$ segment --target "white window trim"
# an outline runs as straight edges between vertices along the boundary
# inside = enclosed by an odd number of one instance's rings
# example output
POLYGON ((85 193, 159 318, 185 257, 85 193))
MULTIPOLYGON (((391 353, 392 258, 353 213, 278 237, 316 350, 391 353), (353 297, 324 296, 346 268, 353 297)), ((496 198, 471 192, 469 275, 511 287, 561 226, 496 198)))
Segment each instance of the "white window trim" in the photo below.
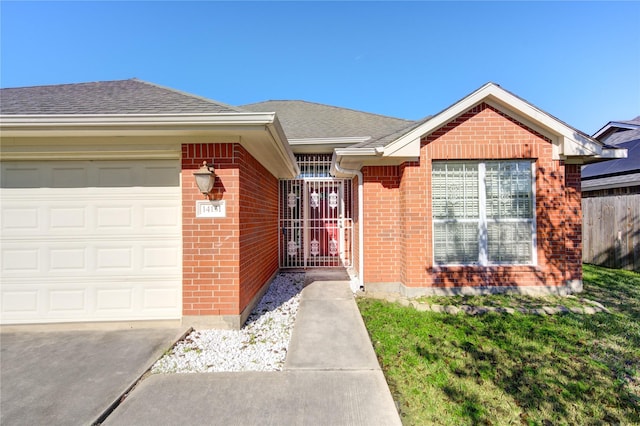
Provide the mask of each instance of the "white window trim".
MULTIPOLYGON (((431 239, 433 258, 433 266, 436 268, 451 266, 479 266, 483 267, 502 266, 516 267, 519 266, 538 266, 537 247, 537 220, 536 197, 536 172, 535 161, 532 159, 500 159, 496 160, 488 159, 490 160, 448 161, 452 163, 469 163, 477 161, 478 167, 478 197, 479 219, 458 219, 454 220, 444 219, 435 219, 432 215, 432 236, 435 236, 435 227, 436 223, 440 223, 455 222, 459 223, 470 222, 478 222, 478 234, 479 254, 477 262, 459 263, 437 263, 435 260, 435 237, 431 239), (486 162, 520 162, 525 161, 530 162, 531 168, 531 183, 532 219, 509 219, 487 220, 486 213, 486 184, 485 186, 486 166, 486 162), (521 263, 497 262, 490 262, 488 259, 488 223, 508 223, 506 222, 523 223, 528 222, 531 226, 531 262, 521 263)), ((431 195, 431 202, 434 200, 431 195)))
POLYGON ((479 236, 478 240, 479 248, 479 260, 476 264, 483 266, 488 266, 488 230, 486 218, 486 185, 484 184, 486 176, 486 163, 483 161, 478 161, 478 188, 479 206, 478 229, 479 236))

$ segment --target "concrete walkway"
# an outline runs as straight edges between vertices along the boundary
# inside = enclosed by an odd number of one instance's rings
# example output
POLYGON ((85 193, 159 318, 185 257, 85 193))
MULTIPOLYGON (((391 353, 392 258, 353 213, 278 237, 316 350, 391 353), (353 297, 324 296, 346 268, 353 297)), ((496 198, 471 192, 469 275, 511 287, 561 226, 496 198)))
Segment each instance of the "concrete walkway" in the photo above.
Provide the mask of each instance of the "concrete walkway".
POLYGON ((142 381, 104 423, 108 425, 175 425, 179 424, 208 425, 401 425, 395 405, 377 360, 347 280, 331 281, 332 276, 315 272, 307 275, 313 279, 303 291, 284 370, 280 372, 256 372, 153 375, 142 381))

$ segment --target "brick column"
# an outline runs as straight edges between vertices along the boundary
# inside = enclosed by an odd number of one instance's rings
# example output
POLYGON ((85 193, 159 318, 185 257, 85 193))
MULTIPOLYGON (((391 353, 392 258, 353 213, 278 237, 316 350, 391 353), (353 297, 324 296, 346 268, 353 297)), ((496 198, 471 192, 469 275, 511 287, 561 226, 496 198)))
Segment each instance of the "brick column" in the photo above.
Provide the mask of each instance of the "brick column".
POLYGON ((183 322, 198 328, 234 328, 234 318, 240 314, 239 299, 239 190, 238 167, 234 153, 234 144, 184 144, 182 148, 182 194, 183 206, 182 211, 183 233, 183 322), (226 218, 196 218, 195 201, 207 199, 198 191, 192 172, 196 170, 205 162, 213 161, 217 178, 212 193, 214 199, 226 200, 226 218))
POLYGON ((183 322, 197 328, 240 328, 278 270, 278 180, 239 144, 220 143, 216 144, 186 144, 182 146, 183 296, 183 322), (203 161, 214 162, 216 177, 211 199, 226 201, 226 218, 208 218, 196 217, 195 205, 197 200, 207 200, 196 188, 193 172, 201 166, 203 161))
POLYGON ((566 283, 581 290, 582 288, 582 212, 581 189, 581 165, 565 165, 565 204, 566 208, 565 225, 566 283))

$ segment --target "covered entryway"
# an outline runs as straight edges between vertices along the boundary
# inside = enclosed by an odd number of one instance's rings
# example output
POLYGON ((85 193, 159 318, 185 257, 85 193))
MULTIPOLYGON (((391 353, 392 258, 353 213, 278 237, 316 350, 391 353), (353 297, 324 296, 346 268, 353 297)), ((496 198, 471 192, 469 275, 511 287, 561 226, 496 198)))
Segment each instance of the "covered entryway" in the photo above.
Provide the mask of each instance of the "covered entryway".
POLYGON ((295 179, 280 181, 280 231, 279 248, 281 268, 320 267, 351 267, 353 258, 352 195, 351 179, 337 179, 329 177, 330 155, 298 155, 298 161, 302 174, 295 179))
POLYGON ((1 319, 4 324, 92 321, 176 319, 181 318, 181 200, 179 160, 140 160, 75 161, 7 161, 2 163, 0 192, 2 243, 0 261, 1 280, 1 319))

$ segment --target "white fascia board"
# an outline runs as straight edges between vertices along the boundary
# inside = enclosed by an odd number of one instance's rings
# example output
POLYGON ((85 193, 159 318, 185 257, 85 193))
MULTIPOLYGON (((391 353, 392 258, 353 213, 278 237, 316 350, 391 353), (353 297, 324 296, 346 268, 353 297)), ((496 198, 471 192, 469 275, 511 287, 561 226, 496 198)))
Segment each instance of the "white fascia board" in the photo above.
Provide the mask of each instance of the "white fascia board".
POLYGON ((0 116, 0 130, 3 136, 34 136, 41 132, 46 132, 48 137, 53 133, 62 136, 67 132, 74 136, 78 131, 91 132, 98 136, 102 132, 110 134, 121 132, 128 134, 138 131, 150 134, 157 131, 163 133, 171 131, 175 134, 188 133, 195 131, 204 131, 225 126, 262 126, 272 123, 275 117, 275 113, 221 113, 217 114, 125 114, 103 115, 6 115, 0 116))
POLYGON ((593 155, 580 157, 578 156, 573 157, 569 157, 564 161, 568 164, 579 164, 581 165, 599 162, 615 159, 622 159, 627 158, 628 153, 626 148, 604 148, 600 155, 593 155))
POLYGON ((361 148, 360 150, 356 149, 351 149, 347 151, 336 149, 334 152, 337 164, 340 168, 354 170, 359 170, 364 166, 392 166, 399 165, 408 161, 418 161, 420 156, 385 156, 383 148, 361 148))
POLYGON ((565 157, 570 157, 577 156, 581 157, 588 156, 599 156, 604 146, 587 140, 577 133, 574 137, 565 136, 563 135, 560 140, 561 142, 561 149, 560 154, 565 157))
POLYGON ((289 139, 289 143, 295 153, 333 153, 335 148, 344 148, 352 145, 369 141, 371 138, 369 135, 364 137, 339 137, 317 138, 303 138, 289 139))
POLYGON ((525 123, 541 133, 547 136, 558 145, 556 155, 567 157, 576 155, 580 156, 591 155, 595 156, 602 155, 603 145, 595 139, 581 134, 572 128, 520 98, 506 91, 493 83, 488 83, 453 105, 429 119, 424 123, 389 144, 385 148, 385 155, 392 155, 396 152, 406 154, 405 147, 410 147, 410 153, 419 148, 419 138, 439 128, 480 103, 486 102, 494 106, 514 113, 520 118, 524 119, 525 123))
POLYGON ((0 115, 0 126, 11 125, 23 125, 27 126, 48 125, 89 125, 112 124, 116 125, 129 124, 161 124, 228 123, 244 123, 265 124, 274 120, 275 113, 235 112, 231 113, 174 114, 81 114, 73 115, 69 114, 49 115, 0 115))
POLYGON ((520 98, 494 85, 489 85, 486 102, 491 103, 496 103, 508 111, 513 111, 519 118, 523 118, 524 123, 543 134, 547 136, 553 141, 558 141, 558 155, 566 158, 574 156, 580 157, 589 156, 598 156, 602 154, 603 144, 595 139, 583 134, 520 98))
POLYGON ((389 155, 387 151, 388 147, 362 148, 346 148, 340 149, 336 148, 334 152, 336 160, 341 168, 357 170, 360 170, 362 166, 369 165, 398 165, 408 161, 417 161, 419 158, 419 149, 420 139, 417 138, 414 145, 407 146, 389 155))
POLYGON ((340 168, 352 170, 361 170, 363 159, 367 157, 377 156, 377 152, 375 148, 336 148, 333 153, 330 173, 337 177, 344 177, 337 170, 335 166, 337 164, 340 168), (348 168, 346 165, 348 163, 348 168))
POLYGON ((428 122, 412 130, 389 144, 384 147, 384 152, 386 156, 393 156, 398 153, 409 153, 414 155, 412 156, 419 156, 420 144, 420 139, 425 133, 425 126, 428 122))
POLYGON ((273 147, 278 154, 285 167, 283 170, 273 174, 279 178, 293 178, 301 173, 292 150, 279 120, 274 113, 272 123, 268 124, 266 128, 271 136, 272 143, 273 147))
POLYGON ((346 178, 353 177, 353 173, 351 172, 360 171, 363 165, 358 159, 348 159, 351 161, 347 162, 341 162, 339 156, 334 152, 332 159, 330 170, 330 174, 335 177, 340 178, 346 178), (349 174, 341 171, 341 170, 350 170, 349 174), (350 167, 348 169, 344 166, 350 167), (343 165, 342 163, 347 163, 343 165))
POLYGON ((369 141, 372 138, 369 136, 364 136, 362 137, 339 137, 317 138, 301 138, 289 139, 289 143, 294 146, 299 145, 329 145, 340 146, 344 145, 348 146, 369 141))
POLYGON ((384 157, 420 157, 420 147, 421 135, 411 135, 414 137, 407 137, 404 144, 397 144, 393 143, 392 146, 388 146, 384 147, 384 157))
POLYGON ((365 148, 339 148, 335 149, 335 152, 338 157, 347 156, 379 156, 384 151, 376 148, 367 147, 365 148))
POLYGON ((364 161, 369 158, 381 157, 381 150, 374 148, 367 147, 365 148, 338 148, 334 149, 334 154, 335 162, 341 167, 345 169, 360 170, 364 161), (348 162, 349 166, 345 166, 348 162))
MULTIPOLYGON (((415 146, 416 138, 418 141, 418 151, 419 151, 419 141, 422 136, 431 132, 442 126, 481 102, 488 96, 490 87, 498 88, 490 82, 473 93, 439 113, 435 115, 421 125, 415 128, 389 144, 385 148, 385 154, 390 155, 401 150, 406 146, 415 146)), ((419 156, 419 152, 414 155, 419 156)))
POLYGON ((596 158, 617 159, 623 159, 628 157, 628 149, 626 148, 603 148, 602 151, 601 155, 596 158))
POLYGON ((585 163, 597 160, 602 160, 627 158, 627 149, 623 148, 610 148, 605 146, 591 138, 587 139, 582 135, 575 132, 573 138, 564 136, 563 141, 563 148, 562 157, 569 160, 573 157, 577 159, 582 159, 585 163))

